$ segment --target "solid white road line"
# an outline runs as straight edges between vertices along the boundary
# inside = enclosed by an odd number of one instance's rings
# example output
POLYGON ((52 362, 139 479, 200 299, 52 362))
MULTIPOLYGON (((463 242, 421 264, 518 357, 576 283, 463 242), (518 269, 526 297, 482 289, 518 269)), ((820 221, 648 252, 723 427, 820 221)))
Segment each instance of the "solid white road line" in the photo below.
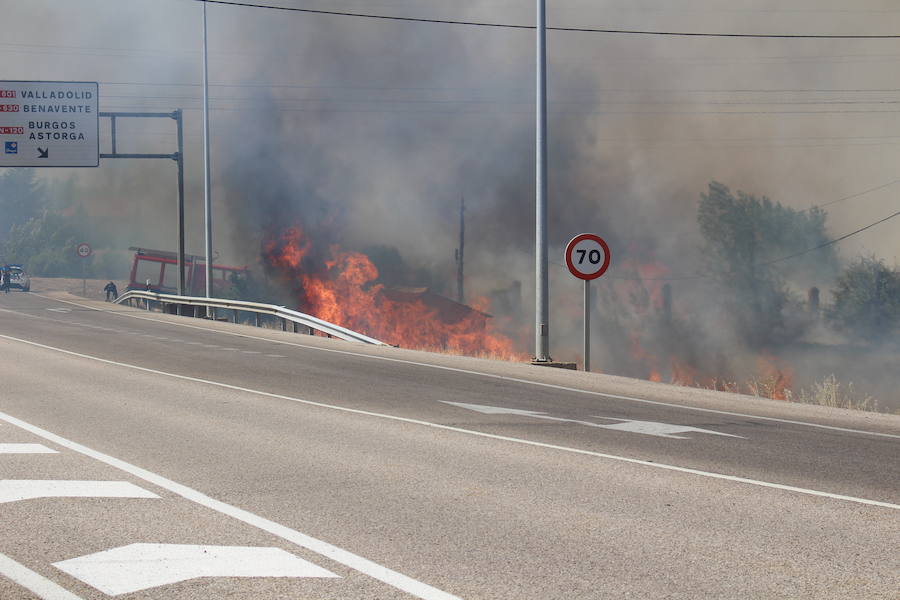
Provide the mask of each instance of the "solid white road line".
POLYGON ((24 566, 0 552, 0 575, 7 578, 30 591, 42 600, 83 600, 82 598, 72 593, 50 580, 24 566))
POLYGON ((242 577, 339 578, 335 574, 277 547, 212 546, 202 545, 136 543, 54 563, 57 568, 110 596, 120 595, 198 578, 213 577, 242 577))
MULTIPOLYGON (((389 357, 378 356, 343 350, 332 349, 286 341, 260 337, 248 334, 216 330, 189 324, 166 321, 124 312, 98 308, 47 296, 39 297, 113 315, 199 330, 206 332, 247 338, 311 350, 403 364, 471 375, 574 393, 665 407, 761 420, 866 435, 900 439, 900 435, 833 426, 809 422, 698 407, 588 390, 471 370, 389 357)), ((42 318, 35 315, 26 314, 35 318, 42 318)))
MULTIPOLYGON (((333 405, 187 376, 109 360, 0 334, 0 338, 19 342, 68 355, 134 370, 256 395, 270 398, 274 398, 347 413, 373 417, 503 441, 590 456, 694 475, 774 489, 886 508, 900 510, 900 505, 886 502, 836 494, 827 492, 734 476, 644 460, 504 436, 439 424, 431 422, 333 405)), ((116 465, 126 465, 133 470, 138 468, 95 452, 0 412, 0 418, 58 444, 95 457, 103 455, 103 462, 116 461, 116 465)), ((129 473, 136 474, 120 466, 129 473)), ((218 502, 208 498, 209 502, 218 502)), ((142 470, 149 475, 156 476, 142 470)))

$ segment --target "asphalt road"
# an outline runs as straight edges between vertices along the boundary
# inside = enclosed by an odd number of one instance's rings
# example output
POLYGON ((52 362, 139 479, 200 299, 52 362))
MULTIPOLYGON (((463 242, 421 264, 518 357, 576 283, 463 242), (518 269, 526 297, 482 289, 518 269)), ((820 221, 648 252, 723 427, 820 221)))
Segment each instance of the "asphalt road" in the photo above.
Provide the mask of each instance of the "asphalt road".
POLYGON ((738 598, 899 598, 900 590, 900 417, 796 405, 597 375, 367 346, 316 337, 164 315, 101 303, 14 292, 0 297, 0 588, 0 599, 144 598, 463 599, 738 598))

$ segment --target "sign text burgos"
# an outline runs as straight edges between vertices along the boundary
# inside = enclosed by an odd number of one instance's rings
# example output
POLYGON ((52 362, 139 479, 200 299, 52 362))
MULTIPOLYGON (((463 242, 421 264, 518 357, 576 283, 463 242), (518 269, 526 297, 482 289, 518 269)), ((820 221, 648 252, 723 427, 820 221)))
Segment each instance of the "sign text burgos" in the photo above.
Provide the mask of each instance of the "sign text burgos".
POLYGON ((0 167, 95 167, 99 165, 98 83, 91 82, 0 81, 0 167))

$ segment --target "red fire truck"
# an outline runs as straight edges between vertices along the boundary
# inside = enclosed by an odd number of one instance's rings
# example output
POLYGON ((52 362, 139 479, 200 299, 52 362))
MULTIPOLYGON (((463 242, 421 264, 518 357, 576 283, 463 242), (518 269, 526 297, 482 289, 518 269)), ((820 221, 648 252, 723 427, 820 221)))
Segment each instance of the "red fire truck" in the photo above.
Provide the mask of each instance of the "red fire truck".
MULTIPOLYGON (((133 247, 128 249, 135 252, 127 290, 148 290, 159 293, 176 294, 178 282, 178 267, 177 254, 173 252, 133 247)), ((230 296, 236 284, 246 281, 249 272, 247 267, 237 267, 220 265, 213 263, 212 297, 230 296)), ((185 254, 185 296, 205 296, 205 257, 185 254)))

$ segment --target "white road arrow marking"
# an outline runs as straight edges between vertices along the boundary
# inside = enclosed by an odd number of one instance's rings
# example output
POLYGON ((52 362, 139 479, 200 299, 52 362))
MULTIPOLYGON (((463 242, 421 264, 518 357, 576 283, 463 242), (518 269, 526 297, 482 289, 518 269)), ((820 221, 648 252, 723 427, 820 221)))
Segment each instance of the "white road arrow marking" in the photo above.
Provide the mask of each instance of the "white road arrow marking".
POLYGON ((595 425, 606 429, 615 430, 676 439, 691 439, 687 437, 674 435, 673 434, 694 432, 703 433, 714 435, 746 439, 741 436, 688 426, 675 425, 657 422, 630 420, 598 416, 596 418, 622 421, 619 423, 608 425, 595 425))
POLYGON ((202 577, 253 577, 334 578, 339 576, 279 548, 266 547, 212 546, 137 543, 55 563, 55 567, 109 595, 119 595, 202 577))
POLYGON ((0 480, 0 503, 4 503, 30 499, 61 497, 72 497, 95 498, 105 497, 116 498, 160 498, 153 493, 128 482, 118 481, 88 481, 66 480, 0 480))
POLYGON ((546 415, 546 413, 501 407, 492 407, 492 406, 442 401, 444 403, 463 408, 486 414, 509 414, 542 418, 546 415))
POLYGON ((49 448, 41 444, 27 443, 0 443, 0 454, 45 454, 58 453, 58 451, 49 448))
POLYGON ((696 432, 745 439, 741 436, 692 427, 647 421, 641 421, 604 417, 595 417, 605 419, 614 420, 623 422, 607 425, 579 420, 553 417, 541 412, 471 404, 442 401, 447 404, 486 414, 510 414, 560 422, 574 423, 586 426, 675 439, 691 439, 687 437, 674 435, 678 433, 696 432))

